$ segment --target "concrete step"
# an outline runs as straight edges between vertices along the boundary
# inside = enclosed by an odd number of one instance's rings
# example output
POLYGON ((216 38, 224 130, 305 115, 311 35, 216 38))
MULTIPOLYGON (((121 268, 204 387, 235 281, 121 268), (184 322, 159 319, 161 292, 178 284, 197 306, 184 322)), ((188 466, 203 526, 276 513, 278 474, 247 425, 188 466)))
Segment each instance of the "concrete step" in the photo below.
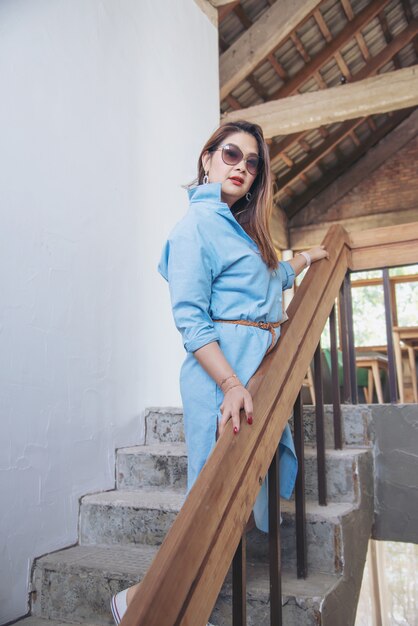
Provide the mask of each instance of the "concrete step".
POLYGON ((118 489, 135 489, 143 487, 171 487, 186 490, 187 476, 187 457, 186 446, 184 442, 164 443, 159 443, 118 449, 116 461, 116 477, 118 489))
MULTIPOLYGON (((49 619, 32 616, 28 617, 22 618, 15 622, 12 622, 13 625, 17 624, 20 626, 80 626, 80 624, 76 622, 71 622, 60 619, 49 619)), ((83 626, 102 626, 97 623, 93 623, 83 622, 83 626)))
MULTIPOLYGON (((181 507, 184 497, 183 493, 164 490, 141 489, 134 491, 117 491, 101 493, 83 498, 81 508, 80 543, 84 545, 106 544, 133 545, 160 545, 181 507)), ((356 506, 350 503, 331 503, 325 507, 320 506, 315 502, 306 501, 306 512, 307 536, 309 545, 308 556, 308 564, 312 571, 319 571, 327 573, 342 573, 344 557, 343 531, 346 518, 355 518, 356 506)), ((282 501, 282 562, 284 567, 295 567, 296 559, 294 503, 282 501)), ((268 538, 266 534, 254 530, 248 545, 249 556, 262 561, 268 560, 268 538)))
MULTIPOLYGON (((142 579, 156 551, 156 547, 144 546, 129 547, 113 546, 77 546, 50 554, 37 560, 35 566, 33 584, 34 591, 33 614, 27 626, 56 626, 66 620, 75 623, 109 625, 113 624, 109 606, 111 595, 121 589, 142 579), (46 617, 50 619, 44 623, 40 620, 46 617)), ((339 577, 320 574, 314 575, 305 580, 297 580, 292 573, 284 571, 282 579, 282 597, 284 624, 288 626, 317 626, 324 602, 340 581, 339 577)), ((269 605, 269 587, 268 568, 263 564, 249 562, 247 570, 247 588, 248 626, 270 626, 269 605)), ((230 626, 232 622, 231 615, 231 578, 228 574, 210 620, 217 626, 230 626)))
MULTIPOLYGON (((149 444, 167 442, 184 442, 183 419, 182 409, 178 408, 153 407, 146 410, 145 414, 146 432, 145 444, 149 444)), ((345 445, 362 447, 370 445, 370 431, 371 407, 367 405, 341 405, 343 430, 345 445)), ((307 405, 304 409, 305 444, 310 445, 315 445, 315 406, 307 405)), ((333 421, 333 405, 325 405, 324 409, 326 446, 330 448, 334 448, 333 421)), ((293 428, 291 416, 288 424, 293 428)))
MULTIPOLYGON (((185 443, 177 442, 175 443, 156 443, 148 445, 122 448, 117 451, 117 489, 133 490, 143 487, 154 487, 186 489, 187 456, 185 443)), ((359 463, 371 463, 371 452, 368 448, 360 450, 349 448, 336 451, 330 448, 326 452, 327 488, 329 501, 340 502, 355 502, 358 497, 358 485, 359 463)), ((318 499, 316 449, 309 447, 305 447, 305 478, 306 498, 314 500, 318 499)))
POLYGON ((137 544, 160 545, 172 524, 185 499, 185 491, 152 488, 148 487, 132 491, 118 490, 99 493, 83 497, 81 501, 79 531, 81 544, 89 545, 98 544, 137 544))

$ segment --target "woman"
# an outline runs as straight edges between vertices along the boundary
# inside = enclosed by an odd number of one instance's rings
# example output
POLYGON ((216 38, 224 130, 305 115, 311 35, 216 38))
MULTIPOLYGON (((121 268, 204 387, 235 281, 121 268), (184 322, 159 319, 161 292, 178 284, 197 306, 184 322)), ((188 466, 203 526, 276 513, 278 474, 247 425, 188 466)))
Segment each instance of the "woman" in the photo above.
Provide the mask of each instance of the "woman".
MULTIPOLYGON (((253 422, 253 403, 246 385, 266 354, 273 348, 279 337, 282 317, 282 291, 292 286, 296 275, 312 262, 329 256, 323 247, 317 247, 298 255, 289 262, 279 262, 269 233, 269 221, 273 205, 269 152, 260 126, 243 121, 221 125, 206 143, 199 157, 197 185, 188 189, 190 204, 189 211, 173 230, 165 244, 158 270, 169 284, 173 315, 187 354, 181 370, 180 384, 184 413, 184 426, 188 455, 188 491, 190 490, 216 442, 230 422, 237 437, 240 430, 240 410, 244 409, 248 424, 253 422)), ((280 443, 280 464, 281 496, 290 498, 298 469, 290 429, 287 425, 280 443)), ((254 508, 255 523, 263 531, 268 531, 266 490, 264 485, 254 508)), ((117 623, 136 590, 136 586, 117 595, 112 599, 112 609, 117 623)))

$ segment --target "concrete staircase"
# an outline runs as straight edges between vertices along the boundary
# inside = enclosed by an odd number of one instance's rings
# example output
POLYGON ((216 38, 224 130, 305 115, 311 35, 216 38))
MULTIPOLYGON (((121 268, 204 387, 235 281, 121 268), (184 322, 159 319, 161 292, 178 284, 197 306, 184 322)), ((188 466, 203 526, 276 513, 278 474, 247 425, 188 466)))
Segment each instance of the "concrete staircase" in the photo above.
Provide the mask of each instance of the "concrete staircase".
MULTIPOLYGON (((83 497, 80 505, 79 545, 44 556, 34 563, 32 585, 32 617, 25 620, 28 626, 55 626, 64 622, 104 625, 113 623, 109 608, 110 596, 119 590, 141 579, 181 506, 185 496, 186 456, 182 424, 182 412, 178 409, 149 409, 146 414, 146 445, 117 450, 116 490, 83 497)), ((352 407, 344 406, 343 413, 346 448, 342 451, 328 450, 327 461, 328 507, 320 507, 317 503, 316 462, 314 451, 314 414, 311 407, 305 408, 308 559, 309 577, 305 580, 297 580, 295 572, 295 526, 294 505, 292 501, 283 503, 282 546, 283 581, 282 579, 284 626, 349 626, 353 624, 373 514, 373 460, 368 437, 369 409, 363 406, 352 407)), ((256 529, 248 535, 248 626, 270 626, 269 607, 268 550, 267 537, 256 529)), ((211 618, 217 626, 231 625, 231 581, 228 575, 211 618)), ((326 406, 327 446, 332 447, 332 411, 326 406)))

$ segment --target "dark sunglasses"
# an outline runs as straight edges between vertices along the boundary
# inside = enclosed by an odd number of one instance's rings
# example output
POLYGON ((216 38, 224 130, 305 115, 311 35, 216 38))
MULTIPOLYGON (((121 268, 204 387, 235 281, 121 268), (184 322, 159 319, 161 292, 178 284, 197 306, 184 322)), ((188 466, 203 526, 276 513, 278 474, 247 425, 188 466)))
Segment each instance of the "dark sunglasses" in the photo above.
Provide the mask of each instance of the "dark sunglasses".
POLYGON ((230 143, 221 145, 220 147, 212 151, 222 150, 222 159, 225 164, 230 165, 236 165, 244 159, 247 169, 251 175, 257 175, 263 159, 255 154, 251 154, 247 157, 245 159, 243 153, 239 147, 234 144, 230 143))

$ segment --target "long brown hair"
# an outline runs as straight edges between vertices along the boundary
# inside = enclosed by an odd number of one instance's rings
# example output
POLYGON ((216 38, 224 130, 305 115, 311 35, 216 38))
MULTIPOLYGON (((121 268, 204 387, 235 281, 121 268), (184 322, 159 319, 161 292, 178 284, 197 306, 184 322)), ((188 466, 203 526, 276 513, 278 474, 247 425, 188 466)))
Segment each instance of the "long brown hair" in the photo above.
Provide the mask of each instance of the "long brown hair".
POLYGON ((238 132, 244 132, 253 136, 257 142, 259 155, 262 159, 258 173, 250 189, 251 198, 248 202, 245 196, 233 204, 233 212, 237 220, 249 235, 256 243, 263 259, 268 267, 273 269, 277 267, 278 259, 272 240, 269 227, 269 222, 273 208, 273 196, 269 150, 264 138, 262 129, 259 125, 242 120, 232 122, 227 122, 221 125, 211 136, 203 147, 198 160, 198 171, 197 184, 202 184, 205 173, 202 161, 202 157, 206 150, 210 153, 214 151, 223 143, 229 135, 238 132))

